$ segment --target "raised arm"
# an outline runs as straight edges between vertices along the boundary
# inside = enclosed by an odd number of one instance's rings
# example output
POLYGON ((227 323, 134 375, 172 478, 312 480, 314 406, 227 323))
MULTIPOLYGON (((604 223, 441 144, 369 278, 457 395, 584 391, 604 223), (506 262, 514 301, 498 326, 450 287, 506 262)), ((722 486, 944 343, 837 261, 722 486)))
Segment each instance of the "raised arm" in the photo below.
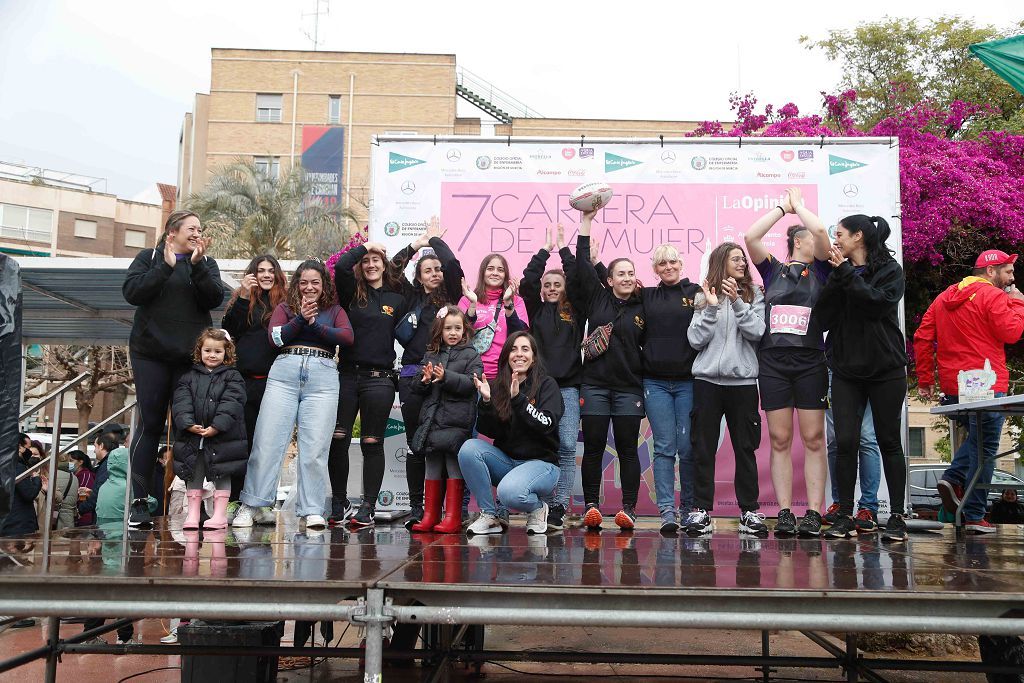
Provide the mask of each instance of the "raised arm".
POLYGON ((354 266, 367 254, 367 247, 361 244, 345 252, 334 265, 334 281, 339 304, 347 309, 355 293, 355 276, 353 270, 354 266))
POLYGON ((788 213, 792 211, 788 192, 782 204, 771 209, 755 221, 748 229, 744 236, 744 240, 752 262, 756 265, 770 258, 770 252, 763 242, 764 237, 774 225, 788 213))
POLYGON ((134 306, 146 305, 156 299, 160 294, 165 284, 173 272, 175 266, 169 264, 162 254, 153 249, 146 249, 138 253, 130 265, 122 287, 123 296, 128 303, 134 306))
POLYGON ((795 187, 788 190, 788 200, 795 214, 800 218, 801 222, 813 236, 815 248, 814 258, 819 261, 827 261, 831 243, 828 232, 820 218, 806 207, 800 189, 795 187))
POLYGON ((219 267, 215 260, 204 256, 195 263, 191 264, 191 280, 195 290, 197 300, 201 307, 207 310, 216 309, 223 301, 225 291, 220 276, 219 267))

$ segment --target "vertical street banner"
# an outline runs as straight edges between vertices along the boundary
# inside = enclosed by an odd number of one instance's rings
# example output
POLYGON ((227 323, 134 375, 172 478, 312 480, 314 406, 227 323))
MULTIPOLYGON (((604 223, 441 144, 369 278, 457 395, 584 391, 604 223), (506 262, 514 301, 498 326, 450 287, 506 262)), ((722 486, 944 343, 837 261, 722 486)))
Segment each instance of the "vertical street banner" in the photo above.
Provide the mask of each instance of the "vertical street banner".
POLYGON ((325 205, 333 205, 342 203, 344 159, 344 128, 337 126, 307 126, 302 127, 302 152, 301 161, 306 179, 314 185, 309 195, 325 205))
MULTIPOLYGON (((893 229, 888 245, 902 262, 899 204, 898 142, 887 138, 666 139, 658 141, 539 139, 448 137, 381 138, 373 145, 370 236, 394 253, 421 234, 431 216, 438 215, 446 231, 445 239, 459 257, 472 287, 483 256, 496 252, 508 258, 512 277, 520 278, 527 262, 544 244, 547 227, 562 222, 569 245, 574 247, 580 214, 568 205, 571 190, 585 182, 609 182, 615 197, 597 214, 592 235, 600 241, 602 261, 622 256, 633 259, 639 281, 651 287, 658 283, 649 257, 660 243, 675 244, 684 262, 684 277, 699 283, 710 251, 725 240, 743 244, 743 232, 764 212, 780 204, 788 187, 801 187, 807 207, 819 215, 831 232, 842 217, 860 213, 885 217, 893 229)), ((724 426, 717 459, 715 513, 738 514, 733 486, 734 459, 724 426)), ((646 419, 642 425, 640 513, 655 514, 652 433, 646 419)), ((769 441, 765 425, 757 454, 762 509, 769 517, 778 511, 769 473, 769 441)), ((603 502, 611 507, 619 502, 618 465, 613 443, 609 443, 604 460, 603 502)), ((804 510, 803 446, 796 437, 793 450, 793 509, 804 510)), ((776 257, 786 259, 786 230, 799 219, 787 214, 763 240, 776 257)), ((577 473, 575 501, 582 493, 577 473)))

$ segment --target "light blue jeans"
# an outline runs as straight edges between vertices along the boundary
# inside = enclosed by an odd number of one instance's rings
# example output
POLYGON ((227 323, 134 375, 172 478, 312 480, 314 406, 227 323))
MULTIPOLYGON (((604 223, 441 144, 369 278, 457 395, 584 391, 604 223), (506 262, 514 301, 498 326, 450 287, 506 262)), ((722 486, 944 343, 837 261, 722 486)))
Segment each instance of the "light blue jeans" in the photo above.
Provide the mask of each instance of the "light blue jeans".
POLYGON ((466 486, 476 500, 481 512, 497 515, 497 506, 492 486, 497 486, 497 498, 508 509, 529 513, 541 507, 544 499, 548 498, 558 483, 559 468, 548 462, 537 460, 522 461, 511 458, 494 445, 479 439, 471 439, 463 444, 459 453, 459 463, 466 486))
POLYGON ((274 362, 270 371, 256 426, 253 445, 240 498, 246 505, 257 507, 274 506, 281 466, 294 426, 298 426, 297 490, 296 515, 322 515, 325 510, 328 453, 337 411, 339 391, 339 376, 334 359, 281 354, 274 362))
POLYGON ((579 438, 580 416, 579 393, 578 387, 565 387, 560 389, 565 410, 559 423, 559 477, 553 498, 550 502, 560 505, 567 509, 569 505, 571 490, 575 479, 577 442, 579 438))
MULTIPOLYGON (((968 428, 968 436, 953 455, 952 461, 941 478, 951 483, 966 487, 973 477, 978 467, 978 435, 977 422, 980 416, 976 415, 959 420, 960 424, 968 428)), ((997 412, 985 412, 980 414, 982 446, 986 458, 978 482, 978 484, 991 484, 996 462, 995 457, 998 453, 1002 427, 1005 420, 1005 414, 997 412)), ((976 521, 984 518, 987 508, 988 489, 975 488, 965 502, 963 509, 963 518, 967 521, 976 521)), ((943 405, 958 403, 958 396, 946 396, 943 405)), ((995 397, 1003 397, 1006 393, 996 392, 995 397)))
MULTIPOLYGON (((858 460, 858 475, 860 486, 860 496, 857 509, 868 509, 877 514, 878 510, 877 494, 881 478, 881 453, 876 438, 870 402, 866 405, 861 427, 858 460)), ((826 430, 828 466, 831 489, 831 499, 834 504, 839 501, 838 480, 836 473, 836 461, 838 448, 836 444, 833 416, 831 405, 831 370, 829 374, 830 384, 829 407, 826 411, 826 430)))
POLYGON ((644 379, 644 403, 653 434, 654 449, 653 470, 657 506, 661 513, 675 510, 675 484, 677 459, 680 488, 679 512, 685 516, 694 505, 692 444, 691 435, 691 413, 693 406, 693 380, 668 380, 644 379))

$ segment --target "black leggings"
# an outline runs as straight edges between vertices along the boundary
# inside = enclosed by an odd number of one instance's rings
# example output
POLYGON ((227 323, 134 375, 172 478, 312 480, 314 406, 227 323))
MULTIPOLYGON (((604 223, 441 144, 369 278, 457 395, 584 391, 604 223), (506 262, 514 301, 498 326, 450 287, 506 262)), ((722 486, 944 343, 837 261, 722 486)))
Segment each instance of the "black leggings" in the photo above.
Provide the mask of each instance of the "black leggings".
POLYGON ((902 443, 902 414, 907 392, 907 380, 905 376, 879 381, 861 381, 844 378, 834 374, 832 380, 832 403, 837 451, 836 474, 838 484, 840 513, 852 516, 854 507, 853 500, 857 475, 861 425, 866 405, 870 402, 877 441, 887 485, 891 512, 903 515, 906 490, 906 464, 902 443))
POLYGON ((696 507, 708 511, 713 509, 715 498, 715 469, 722 419, 724 415, 735 459, 734 487, 738 506, 743 513, 759 509, 759 492, 758 473, 755 453, 761 442, 761 424, 758 403, 759 398, 757 385, 720 385, 698 379, 694 381, 693 410, 691 423, 694 469, 694 495, 696 507))
POLYGON ((130 356, 135 382, 139 421, 132 436, 131 453, 132 492, 133 499, 146 498, 152 481, 158 446, 166 434, 166 423, 168 408, 173 391, 181 377, 191 366, 187 363, 169 363, 153 360, 131 352, 130 356))
POLYGON ((406 461, 406 473, 410 505, 422 507, 424 494, 425 462, 424 454, 413 450, 411 444, 416 431, 420 423, 420 412, 426 395, 418 393, 412 391, 412 386, 417 377, 401 377, 398 381, 398 391, 408 447, 406 461))
POLYGON ((581 418, 584 441, 584 450, 581 467, 581 472, 585 504, 599 504, 603 458, 607 441, 609 422, 612 427, 615 446, 619 461, 623 504, 636 507, 640 482, 640 467, 638 453, 638 440, 642 416, 602 416, 586 415, 581 418))
POLYGON ((390 377, 371 377, 366 374, 341 373, 337 420, 329 454, 328 469, 334 498, 346 498, 349 469, 349 449, 356 413, 360 415, 361 441, 361 450, 363 457, 363 501, 375 507, 381 489, 385 467, 384 448, 385 431, 396 393, 395 381, 390 377))
MULTIPOLYGON (((244 408, 244 414, 249 454, 251 455, 254 442, 254 435, 259 412, 263 396, 266 390, 267 378, 254 378, 246 377, 245 382, 247 398, 244 408)), ((245 480, 245 467, 247 463, 243 463, 242 471, 238 474, 231 476, 231 500, 238 500, 245 480)))

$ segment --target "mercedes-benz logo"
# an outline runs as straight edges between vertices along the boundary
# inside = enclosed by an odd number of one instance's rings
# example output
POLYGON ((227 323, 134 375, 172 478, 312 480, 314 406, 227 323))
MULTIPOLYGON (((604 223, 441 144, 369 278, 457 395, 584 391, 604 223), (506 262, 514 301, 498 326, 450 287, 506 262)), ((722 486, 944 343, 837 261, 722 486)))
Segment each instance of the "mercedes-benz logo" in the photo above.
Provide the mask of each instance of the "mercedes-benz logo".
POLYGON ((458 162, 461 158, 461 152, 457 149, 450 149, 447 153, 447 157, 448 161, 453 162, 458 162))
POLYGON ((661 155, 661 159, 663 163, 670 164, 674 163, 676 159, 676 155, 673 151, 669 150, 665 150, 661 155))
POLYGON ((401 191, 405 194, 409 195, 413 194, 416 190, 416 186, 414 182, 410 180, 404 181, 401 187, 401 191))
POLYGON ((857 185, 853 184, 847 184, 843 186, 842 191, 846 197, 856 197, 859 193, 859 189, 857 185))
POLYGON ((406 462, 409 453, 408 449, 404 447, 400 447, 395 451, 394 455, 396 462, 402 463, 406 462))

